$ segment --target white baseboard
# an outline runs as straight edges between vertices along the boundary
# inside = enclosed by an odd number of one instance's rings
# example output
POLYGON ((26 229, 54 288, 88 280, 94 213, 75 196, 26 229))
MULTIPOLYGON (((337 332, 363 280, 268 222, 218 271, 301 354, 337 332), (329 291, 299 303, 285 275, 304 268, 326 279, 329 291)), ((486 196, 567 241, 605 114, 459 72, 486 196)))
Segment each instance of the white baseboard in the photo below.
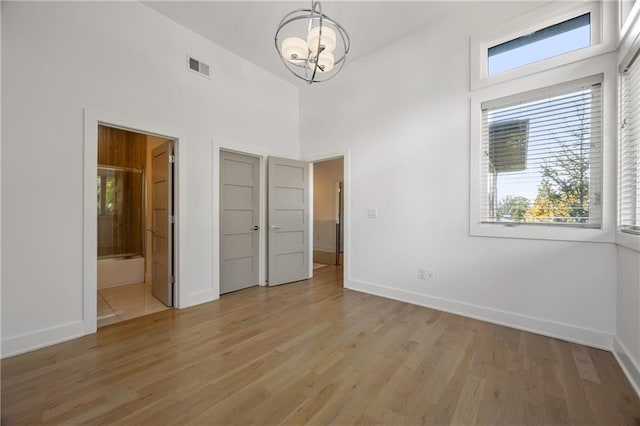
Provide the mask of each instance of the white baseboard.
POLYGON ((219 299, 219 295, 212 289, 207 289, 199 292, 191 293, 187 296, 186 300, 180 300, 177 307, 181 309, 213 301, 219 299))
POLYGON ((640 397, 640 368, 634 359, 629 356, 629 352, 624 344, 615 336, 613 342, 613 354, 638 396, 640 397))
POLYGON ((613 345, 613 338, 611 334, 601 331, 583 328, 571 325, 499 310, 482 306, 465 303, 389 287, 357 280, 345 280, 345 288, 435 309, 505 326, 535 333, 610 351, 613 345))
POLYGON ((5 358, 31 351, 80 337, 86 334, 85 329, 85 324, 81 321, 79 321, 32 332, 17 336, 8 338, 2 340, 1 351, 1 358, 5 358))

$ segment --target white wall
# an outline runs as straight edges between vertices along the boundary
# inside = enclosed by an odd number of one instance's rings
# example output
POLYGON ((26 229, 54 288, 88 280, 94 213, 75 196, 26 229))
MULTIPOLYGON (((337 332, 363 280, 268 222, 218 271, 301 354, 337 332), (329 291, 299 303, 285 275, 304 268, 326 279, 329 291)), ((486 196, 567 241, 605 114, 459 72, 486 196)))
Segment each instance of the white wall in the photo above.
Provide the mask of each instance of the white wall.
POLYGON ((618 277, 617 298, 617 317, 616 344, 615 351, 640 395, 640 252, 618 245, 617 256, 618 277))
POLYGON ((313 241, 315 250, 335 252, 336 240, 336 224, 338 213, 338 198, 337 187, 338 183, 343 181, 343 174, 344 160, 342 158, 319 162, 313 164, 314 199, 313 206, 314 222, 313 227, 314 237, 313 241))
MULTIPOLYGON (((614 244, 476 237, 469 237, 469 169, 470 143, 469 38, 475 31, 484 31, 528 8, 532 4, 501 2, 496 4, 476 3, 468 5, 466 13, 453 16, 359 60, 347 63, 341 75, 326 84, 300 89, 301 150, 303 158, 315 158, 326 152, 339 152, 350 148, 349 179, 350 226, 349 269, 345 274, 347 287, 421 304, 611 349, 616 317, 616 249, 614 244), (435 271, 435 281, 417 280, 417 269, 422 266, 435 271), (378 219, 367 219, 367 208, 378 208, 378 219)), ((615 60, 609 55, 603 61, 615 60)))
MULTIPOLYGON (((617 238, 618 245, 617 250, 617 323, 614 345, 614 352, 620 364, 635 388, 636 392, 640 395, 640 237, 628 234, 618 233, 617 238)), ((627 19, 623 24, 621 34, 622 38, 619 51, 618 59, 623 68, 627 65, 626 61, 633 57, 640 47, 640 2, 636 2, 630 11, 627 7, 631 4, 627 4, 623 14, 627 19)))
POLYGON ((187 136, 179 151, 186 165, 180 177, 186 184, 185 228, 180 230, 188 249, 180 253, 184 268, 180 285, 190 297, 189 304, 216 298, 219 292, 214 283, 213 213, 218 177, 213 143, 242 151, 298 157, 298 88, 260 69, 136 2, 78 2, 60 3, 2 2, 2 151, 2 238, 2 355, 16 353, 83 334, 83 108, 93 111, 114 111, 134 122, 156 123, 158 128, 178 128, 187 136), (211 64, 214 76, 210 81, 186 70, 187 53, 211 64))

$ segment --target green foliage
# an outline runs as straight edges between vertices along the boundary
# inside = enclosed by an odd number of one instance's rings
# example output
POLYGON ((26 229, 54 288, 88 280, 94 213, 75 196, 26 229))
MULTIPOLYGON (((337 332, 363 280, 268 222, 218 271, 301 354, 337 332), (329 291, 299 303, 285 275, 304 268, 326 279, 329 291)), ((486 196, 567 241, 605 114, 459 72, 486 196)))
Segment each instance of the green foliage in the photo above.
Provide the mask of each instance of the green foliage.
POLYGON ((587 114, 576 110, 576 116, 564 127, 558 126, 555 136, 556 146, 552 149, 556 152, 541 167, 542 178, 538 188, 536 197, 533 203, 523 197, 507 196, 498 204, 496 214, 497 219, 510 218, 514 221, 535 222, 586 223, 589 219, 589 204, 590 142, 588 130, 587 114), (566 131, 573 127, 574 131, 566 131))
POLYGON ((589 153, 585 140, 586 136, 584 130, 574 134, 573 140, 559 142, 560 150, 549 162, 542 166, 542 178, 535 201, 531 207, 524 215, 526 221, 535 222, 548 222, 581 223, 587 222, 589 217, 589 153))
POLYGON ((507 195, 498 203, 497 215, 498 219, 503 219, 515 221, 522 221, 526 212, 530 209, 531 203, 526 197, 518 196, 513 196, 507 195))

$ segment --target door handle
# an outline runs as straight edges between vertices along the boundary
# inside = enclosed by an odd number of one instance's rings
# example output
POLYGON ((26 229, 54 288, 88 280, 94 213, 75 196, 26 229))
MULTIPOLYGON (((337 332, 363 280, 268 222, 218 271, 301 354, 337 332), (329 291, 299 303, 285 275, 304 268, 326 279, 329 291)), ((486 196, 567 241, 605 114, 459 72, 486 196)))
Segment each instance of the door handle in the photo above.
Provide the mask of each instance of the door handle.
POLYGON ((255 225, 248 228, 251 230, 255 230, 253 231, 259 230, 259 226, 257 225, 255 225))
POLYGON ((281 227, 277 227, 273 225, 270 225, 269 228, 272 231, 279 230, 280 228, 281 227))
POLYGON ((155 228, 151 227, 153 228, 148 228, 148 232, 149 231, 153 233, 154 233, 159 229, 155 228))

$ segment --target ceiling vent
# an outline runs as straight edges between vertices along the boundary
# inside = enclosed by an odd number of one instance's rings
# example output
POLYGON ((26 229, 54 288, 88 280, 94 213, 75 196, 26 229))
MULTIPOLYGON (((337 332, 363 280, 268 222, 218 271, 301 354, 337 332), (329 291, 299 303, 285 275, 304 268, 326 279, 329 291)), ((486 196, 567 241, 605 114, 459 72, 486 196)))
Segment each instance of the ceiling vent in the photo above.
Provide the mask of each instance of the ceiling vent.
POLYGON ((187 65, 188 69, 199 74, 200 75, 210 79, 212 75, 210 74, 211 70, 209 65, 197 59, 187 55, 187 65))

